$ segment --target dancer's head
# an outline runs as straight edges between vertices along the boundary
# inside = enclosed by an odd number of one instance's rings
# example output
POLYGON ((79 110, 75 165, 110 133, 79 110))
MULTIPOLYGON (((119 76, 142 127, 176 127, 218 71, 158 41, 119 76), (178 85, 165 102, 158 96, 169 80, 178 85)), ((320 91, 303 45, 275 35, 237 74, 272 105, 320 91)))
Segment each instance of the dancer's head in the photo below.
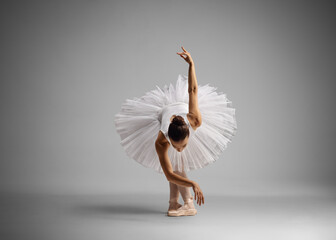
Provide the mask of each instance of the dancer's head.
POLYGON ((188 126, 184 120, 182 116, 175 116, 172 120, 169 126, 168 131, 168 135, 170 139, 171 143, 176 150, 180 152, 185 148, 188 142, 189 136, 189 130, 188 126))

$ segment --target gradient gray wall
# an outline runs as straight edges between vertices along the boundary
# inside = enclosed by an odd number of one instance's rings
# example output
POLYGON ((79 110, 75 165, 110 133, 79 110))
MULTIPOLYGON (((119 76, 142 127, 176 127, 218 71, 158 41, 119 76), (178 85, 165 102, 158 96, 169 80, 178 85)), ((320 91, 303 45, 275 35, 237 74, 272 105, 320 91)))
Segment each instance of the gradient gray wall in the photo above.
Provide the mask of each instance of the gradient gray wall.
POLYGON ((330 1, 268 1, 254 0, 236 1, 153 1, 3 1, 1 9, 1 167, 0 182, 2 191, 73 193, 148 192, 169 193, 168 183, 164 176, 142 166, 126 156, 114 127, 114 116, 127 98, 139 97, 158 86, 176 82, 178 74, 187 74, 188 66, 176 53, 183 46, 191 53, 195 63, 197 79, 200 85, 208 84, 218 87, 217 91, 226 93, 236 109, 238 132, 226 151, 217 162, 203 169, 189 172, 189 178, 198 182, 205 194, 306 192, 318 190, 335 191, 336 178, 335 149, 335 68, 335 5, 330 1))

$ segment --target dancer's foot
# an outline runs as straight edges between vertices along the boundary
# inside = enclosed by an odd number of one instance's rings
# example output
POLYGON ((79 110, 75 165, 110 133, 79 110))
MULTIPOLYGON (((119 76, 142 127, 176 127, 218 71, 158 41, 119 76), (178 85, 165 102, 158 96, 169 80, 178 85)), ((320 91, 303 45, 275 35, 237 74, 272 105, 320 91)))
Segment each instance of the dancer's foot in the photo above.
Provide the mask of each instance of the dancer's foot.
POLYGON ((195 209, 193 201, 193 197, 189 197, 191 198, 185 202, 183 206, 180 207, 176 210, 172 210, 168 212, 168 216, 193 216, 197 214, 197 210, 195 209))
POLYGON ((174 202, 169 201, 169 205, 168 212, 173 211, 175 211, 182 206, 180 203, 173 201, 174 202))

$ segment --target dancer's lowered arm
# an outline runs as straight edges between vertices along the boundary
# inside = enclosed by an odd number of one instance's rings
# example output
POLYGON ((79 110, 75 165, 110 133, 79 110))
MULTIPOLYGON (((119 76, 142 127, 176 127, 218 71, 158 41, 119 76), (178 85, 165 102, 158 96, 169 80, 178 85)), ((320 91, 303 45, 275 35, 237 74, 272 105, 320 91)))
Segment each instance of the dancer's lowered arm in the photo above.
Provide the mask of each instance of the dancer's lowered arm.
POLYGON ((168 153, 169 144, 163 144, 158 140, 155 141, 155 146, 160 162, 163 171, 168 181, 178 185, 180 185, 188 187, 192 187, 195 194, 195 199, 199 205, 204 204, 204 198, 203 193, 199 185, 194 181, 190 180, 187 178, 181 176, 173 172, 172 166, 169 158, 168 153))

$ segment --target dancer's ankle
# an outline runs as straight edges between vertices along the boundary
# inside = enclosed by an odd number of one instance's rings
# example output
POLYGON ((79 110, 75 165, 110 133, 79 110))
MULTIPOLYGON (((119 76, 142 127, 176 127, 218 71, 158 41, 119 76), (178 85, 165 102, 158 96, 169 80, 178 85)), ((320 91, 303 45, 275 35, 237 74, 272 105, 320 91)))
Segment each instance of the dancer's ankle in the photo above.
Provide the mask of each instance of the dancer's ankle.
POLYGON ((178 203, 178 199, 170 199, 169 202, 169 204, 174 204, 178 203))
POLYGON ((184 199, 184 204, 194 203, 193 202, 193 196, 191 196, 186 199, 184 199))

